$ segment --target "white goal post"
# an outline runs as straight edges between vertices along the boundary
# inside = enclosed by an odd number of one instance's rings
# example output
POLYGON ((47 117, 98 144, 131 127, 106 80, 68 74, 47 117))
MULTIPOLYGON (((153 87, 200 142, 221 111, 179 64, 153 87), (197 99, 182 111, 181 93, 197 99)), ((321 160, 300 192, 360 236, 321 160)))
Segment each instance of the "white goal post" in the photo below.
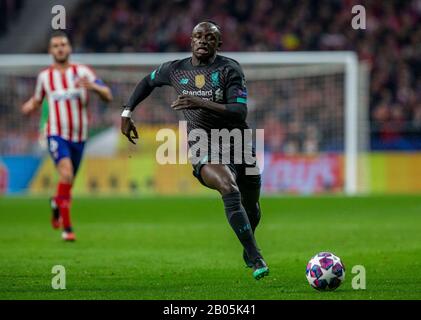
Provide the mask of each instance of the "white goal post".
MULTIPOLYGON (((289 65, 292 71, 296 65, 340 65, 343 69, 343 118, 344 138, 343 151, 345 160, 344 173, 344 192, 348 195, 353 195, 357 193, 358 138, 358 104, 360 100, 359 93, 359 63, 356 53, 347 51, 338 51, 334 52, 224 52, 220 53, 238 61, 243 67, 249 65, 267 67, 278 65, 289 65)), ((96 67, 105 66, 121 67, 130 66, 155 66, 167 61, 184 58, 191 54, 190 53, 130 53, 78 54, 72 54, 72 61, 88 64, 96 67)), ((8 69, 14 66, 25 67, 44 67, 51 64, 51 57, 46 54, 12 54, 10 55, 0 55, 0 70, 4 68, 8 69)))

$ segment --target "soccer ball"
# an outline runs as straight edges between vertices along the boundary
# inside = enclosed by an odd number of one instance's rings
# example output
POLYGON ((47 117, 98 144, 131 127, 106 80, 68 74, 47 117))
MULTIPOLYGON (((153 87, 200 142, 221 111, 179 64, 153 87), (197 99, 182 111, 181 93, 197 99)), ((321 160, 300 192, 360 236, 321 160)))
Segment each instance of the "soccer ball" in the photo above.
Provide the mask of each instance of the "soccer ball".
POLYGON ((345 267, 340 258, 329 252, 322 252, 317 254, 312 258, 310 260, 306 268, 306 276, 308 281, 311 286, 317 290, 322 291, 329 291, 334 290, 340 286, 345 279, 345 267))

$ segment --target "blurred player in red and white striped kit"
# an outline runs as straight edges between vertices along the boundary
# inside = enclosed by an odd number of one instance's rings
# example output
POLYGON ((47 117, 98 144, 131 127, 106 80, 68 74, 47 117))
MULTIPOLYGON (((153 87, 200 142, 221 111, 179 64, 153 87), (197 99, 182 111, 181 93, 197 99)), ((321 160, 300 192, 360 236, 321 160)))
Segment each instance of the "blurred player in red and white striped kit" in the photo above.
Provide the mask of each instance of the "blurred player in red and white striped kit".
POLYGON ((49 151, 58 171, 59 179, 56 195, 51 199, 52 215, 52 226, 56 229, 63 227, 63 239, 67 241, 75 241, 75 235, 72 228, 70 216, 71 190, 82 156, 87 134, 88 118, 87 114, 88 96, 88 91, 92 91, 99 95, 101 99, 108 102, 112 101, 112 92, 101 80, 97 78, 93 70, 85 65, 70 63, 69 59, 72 50, 69 39, 65 33, 58 31, 50 36, 49 51, 55 62, 49 67, 41 71, 38 76, 34 95, 22 105, 22 113, 28 114, 41 106, 44 98, 48 101, 49 112, 46 133, 49 151))

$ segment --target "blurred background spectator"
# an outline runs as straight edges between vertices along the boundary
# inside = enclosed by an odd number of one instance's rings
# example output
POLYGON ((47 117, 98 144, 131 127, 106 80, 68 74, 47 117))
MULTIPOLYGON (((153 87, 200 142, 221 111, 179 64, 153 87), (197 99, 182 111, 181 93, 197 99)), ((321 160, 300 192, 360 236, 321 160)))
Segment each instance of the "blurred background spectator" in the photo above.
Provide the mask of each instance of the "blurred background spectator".
POLYGON ((24 0, 0 0, 0 37, 4 35, 7 32, 10 25, 14 20, 17 16, 24 3, 24 0))
POLYGON ((189 51, 191 28, 199 21, 207 18, 216 21, 221 25, 224 35, 223 51, 273 51, 296 50, 353 50, 358 52, 360 58, 371 65, 371 97, 370 101, 371 149, 421 149, 419 125, 421 96, 421 0, 355 1, 348 0, 302 1, 277 1, 273 0, 247 1, 214 0, 144 1, 110 1, 88 0, 83 2, 71 20, 71 34, 76 52, 142 52, 189 51), (365 6, 367 15, 367 30, 353 30, 350 25, 352 5, 361 3, 365 6))
MULTIPOLYGON (((73 42, 74 51, 78 53, 109 52, 158 52, 189 51, 191 30, 198 21, 210 19, 217 22, 223 29, 223 51, 282 51, 313 50, 352 50, 357 52, 360 59, 368 64, 370 69, 370 137, 372 150, 421 150, 421 0, 389 0, 385 1, 327 0, 320 1, 302 0, 298 1, 252 0, 233 1, 229 0, 180 0, 166 1, 144 0, 82 0, 69 18, 68 30, 73 42), (363 4, 367 14, 367 30, 355 30, 351 28, 351 7, 357 4, 363 4)), ((281 142, 285 133, 297 132, 301 137, 288 142, 287 151, 298 147, 296 141, 300 140, 300 148, 310 151, 321 147, 316 137, 321 134, 316 127, 304 129, 300 119, 287 118, 289 123, 274 123, 268 118, 265 124, 272 127, 277 136, 270 139, 270 143, 281 142)), ((22 1, 1 0, 0 33, 6 31, 8 22, 22 5, 22 1)), ((316 110, 323 94, 316 86, 304 94, 310 98, 295 102, 294 106, 310 102, 316 110)), ((288 111, 294 97, 282 102, 283 113, 288 115, 288 111)), ((325 150, 336 150, 335 141, 325 146, 325 150)), ((328 106, 316 116, 321 118, 330 110, 328 106)), ((45 52, 45 46, 41 46, 33 52, 45 52)), ((307 112, 301 119, 317 115, 307 112)))

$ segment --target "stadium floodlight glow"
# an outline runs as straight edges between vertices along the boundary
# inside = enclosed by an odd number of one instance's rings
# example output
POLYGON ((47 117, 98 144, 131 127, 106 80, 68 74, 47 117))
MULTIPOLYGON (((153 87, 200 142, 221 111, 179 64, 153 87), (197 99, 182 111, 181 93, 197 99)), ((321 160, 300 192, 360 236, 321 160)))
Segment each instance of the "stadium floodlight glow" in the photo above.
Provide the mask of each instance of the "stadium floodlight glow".
MULTIPOLYGON (((336 73, 334 66, 340 66, 343 77, 343 99, 343 144, 343 152, 345 157, 344 192, 348 195, 357 194, 358 160, 359 137, 358 132, 360 126, 358 114, 359 102, 359 62, 355 52, 347 51, 321 51, 317 52, 222 52, 222 54, 238 61, 244 67, 247 80, 258 79, 267 79, 265 80, 293 77, 299 77, 301 73, 308 77, 320 74, 336 73), (284 74, 280 74, 275 66, 285 66, 284 74), (255 72, 246 69, 249 66, 257 67, 255 72), (329 70, 322 70, 323 66, 329 66, 329 70), (306 67, 300 69, 296 66, 306 67)), ((183 58, 192 54, 188 52, 180 52, 178 53, 120 53, 82 54, 73 54, 71 60, 96 67, 113 68, 107 71, 112 79, 115 68, 134 67, 146 67, 150 70, 163 62, 183 58)), ((15 66, 32 68, 48 66, 52 61, 48 54, 7 54, 0 56, 0 71, 5 68, 9 69, 15 66)), ((130 75, 119 70, 121 79, 130 75)), ((140 80, 138 72, 135 76, 140 80)))

